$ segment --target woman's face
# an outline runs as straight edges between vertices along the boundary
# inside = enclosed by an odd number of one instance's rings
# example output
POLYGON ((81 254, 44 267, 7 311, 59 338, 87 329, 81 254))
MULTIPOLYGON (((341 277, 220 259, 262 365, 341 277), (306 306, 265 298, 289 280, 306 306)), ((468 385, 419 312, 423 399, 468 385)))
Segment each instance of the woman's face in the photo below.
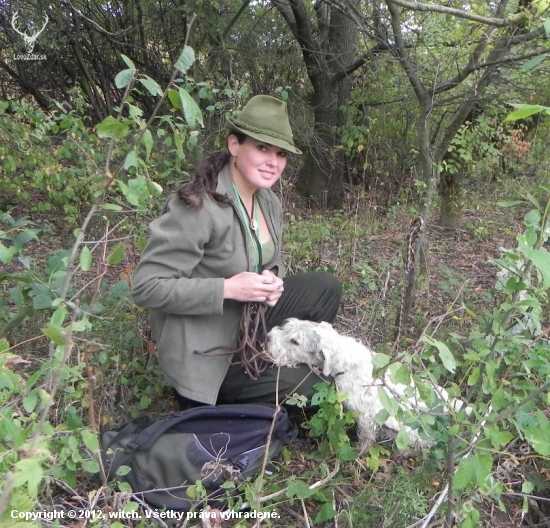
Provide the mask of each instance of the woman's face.
POLYGON ((262 189, 271 188, 274 183, 278 180, 285 168, 287 161, 287 153, 284 149, 258 141, 250 137, 246 137, 243 143, 239 143, 236 136, 230 135, 228 138, 228 148, 236 163, 231 165, 231 173, 234 181, 240 191, 247 190, 253 192, 258 189, 262 189))

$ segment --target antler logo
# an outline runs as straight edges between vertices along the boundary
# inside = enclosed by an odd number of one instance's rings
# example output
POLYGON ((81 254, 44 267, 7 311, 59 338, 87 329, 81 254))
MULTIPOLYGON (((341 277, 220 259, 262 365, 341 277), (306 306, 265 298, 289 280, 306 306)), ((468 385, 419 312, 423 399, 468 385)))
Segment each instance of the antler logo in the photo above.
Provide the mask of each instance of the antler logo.
POLYGON ((19 30, 16 26, 17 21, 18 17, 18 12, 14 12, 11 22, 13 28, 18 34, 22 36, 24 41, 27 54, 32 54, 34 49, 35 44, 38 37, 44 30, 49 20, 48 16, 46 14, 44 24, 41 29, 30 35, 25 31, 23 32, 19 30))

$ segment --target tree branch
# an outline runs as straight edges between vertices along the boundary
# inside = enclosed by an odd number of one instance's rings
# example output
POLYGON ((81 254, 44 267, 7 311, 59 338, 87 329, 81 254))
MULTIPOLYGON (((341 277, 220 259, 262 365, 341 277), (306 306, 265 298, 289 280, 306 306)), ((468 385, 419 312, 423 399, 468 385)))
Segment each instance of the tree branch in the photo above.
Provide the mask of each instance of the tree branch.
POLYGON ((403 0, 387 0, 388 4, 392 4, 415 11, 433 12, 437 12, 445 14, 449 14, 457 17, 477 22, 488 25, 499 27, 507 27, 518 23, 517 20, 508 20, 500 18, 486 17, 466 12, 460 9, 431 4, 424 4, 416 2, 407 2, 403 0))
POLYGON ((426 98, 429 93, 424 86, 416 70, 416 66, 407 51, 401 28, 401 17, 392 0, 385 0, 391 15, 391 24, 394 35, 396 46, 396 53, 401 61, 406 74, 420 103, 426 106, 426 98))

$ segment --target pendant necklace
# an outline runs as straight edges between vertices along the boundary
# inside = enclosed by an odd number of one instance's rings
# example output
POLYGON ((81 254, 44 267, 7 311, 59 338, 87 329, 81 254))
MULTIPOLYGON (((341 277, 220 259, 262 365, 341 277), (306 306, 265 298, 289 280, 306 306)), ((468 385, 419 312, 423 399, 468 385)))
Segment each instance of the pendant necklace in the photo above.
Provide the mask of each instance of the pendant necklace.
POLYGON ((254 218, 255 207, 256 203, 256 199, 254 197, 253 202, 253 206, 250 221, 250 228, 255 232, 257 231, 258 227, 258 223, 256 219, 257 218, 254 218))
POLYGON ((249 213, 245 206, 243 201, 235 185, 233 183, 233 189, 234 193, 237 197, 240 208, 245 215, 248 221, 249 228, 256 234, 259 226, 257 208, 257 198, 253 194, 251 212, 249 213))

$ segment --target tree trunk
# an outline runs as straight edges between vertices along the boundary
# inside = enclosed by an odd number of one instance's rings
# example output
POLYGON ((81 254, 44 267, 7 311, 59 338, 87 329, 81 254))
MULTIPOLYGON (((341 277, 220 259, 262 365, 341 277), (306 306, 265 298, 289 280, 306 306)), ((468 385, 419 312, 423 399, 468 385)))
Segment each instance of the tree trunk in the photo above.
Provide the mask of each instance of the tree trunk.
POLYGON ((338 108, 343 103, 338 101, 337 95, 330 84, 318 87, 313 96, 314 120, 313 134, 308 140, 308 145, 303 166, 298 176, 298 191, 305 196, 311 197, 318 206, 338 208, 343 200, 344 163, 335 148, 338 142, 337 138, 333 131, 342 121, 338 108))
POLYGON ((459 229, 461 225, 462 215, 462 183, 464 179, 463 171, 459 170, 456 174, 442 173, 440 181, 439 193, 440 199, 440 214, 438 223, 442 227, 452 229, 459 229))
POLYGON ((334 7, 320 2, 315 4, 316 25, 314 25, 310 10, 302 0, 271 0, 274 5, 284 18, 301 48, 309 79, 313 89, 312 102, 314 113, 313 133, 305 138, 307 145, 306 157, 303 168, 298 175, 298 188, 304 195, 312 197, 318 205, 336 208, 340 206, 344 198, 343 185, 345 173, 343 155, 336 147, 339 143, 337 129, 345 124, 345 115, 341 109, 347 101, 351 91, 351 66, 356 58, 359 25, 350 14, 359 6, 359 0, 347 0, 346 13, 339 7, 334 7))

